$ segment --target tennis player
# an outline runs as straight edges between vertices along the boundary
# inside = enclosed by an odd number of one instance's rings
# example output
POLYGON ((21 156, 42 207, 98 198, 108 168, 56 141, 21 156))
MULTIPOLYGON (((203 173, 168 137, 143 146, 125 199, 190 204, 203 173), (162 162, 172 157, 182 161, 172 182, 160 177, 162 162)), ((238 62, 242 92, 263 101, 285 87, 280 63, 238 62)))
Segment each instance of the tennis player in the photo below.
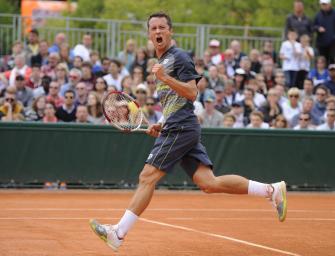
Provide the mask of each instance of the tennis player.
POLYGON ((155 75, 157 80, 157 90, 163 109, 163 120, 156 124, 149 126, 147 134, 157 138, 140 175, 138 187, 128 207, 119 222, 115 225, 100 224, 97 220, 90 220, 90 225, 94 232, 112 248, 115 252, 123 242, 126 235, 149 204, 151 200, 157 182, 165 175, 171 172, 174 166, 180 162, 182 167, 200 189, 207 193, 247 194, 261 196, 270 199, 275 207, 280 221, 284 221, 286 216, 286 185, 283 181, 271 184, 266 184, 253 181, 237 175, 227 175, 216 177, 213 173, 213 165, 200 141, 200 126, 194 113, 193 103, 198 95, 197 82, 202 78, 197 73, 193 62, 189 55, 184 51, 171 45, 172 31, 172 24, 171 19, 166 13, 158 12, 149 16, 147 23, 149 38, 154 44, 159 63, 154 65, 152 71, 155 75))

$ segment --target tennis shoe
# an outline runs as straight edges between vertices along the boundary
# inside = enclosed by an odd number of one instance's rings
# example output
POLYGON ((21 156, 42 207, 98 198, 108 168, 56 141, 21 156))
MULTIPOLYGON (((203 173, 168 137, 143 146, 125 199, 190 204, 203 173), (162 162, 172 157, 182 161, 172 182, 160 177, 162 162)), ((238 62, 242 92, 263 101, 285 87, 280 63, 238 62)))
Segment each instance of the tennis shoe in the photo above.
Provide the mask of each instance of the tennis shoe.
POLYGON ((97 220, 93 219, 91 219, 89 223, 91 228, 100 239, 101 239, 110 247, 116 252, 121 245, 123 241, 123 239, 118 238, 116 226, 100 224, 97 220))
POLYGON ((278 216, 280 222, 282 222, 285 220, 287 212, 287 205, 286 188, 286 184, 284 181, 280 181, 282 182, 279 182, 271 184, 270 185, 272 188, 273 189, 271 194, 270 195, 270 200, 275 208, 276 208, 278 216))

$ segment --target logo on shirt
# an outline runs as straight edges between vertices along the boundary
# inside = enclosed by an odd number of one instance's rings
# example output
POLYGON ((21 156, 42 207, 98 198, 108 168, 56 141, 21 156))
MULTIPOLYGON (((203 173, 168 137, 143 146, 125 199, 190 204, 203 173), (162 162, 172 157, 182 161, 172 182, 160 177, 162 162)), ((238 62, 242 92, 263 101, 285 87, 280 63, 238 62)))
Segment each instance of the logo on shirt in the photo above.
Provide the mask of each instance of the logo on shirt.
POLYGON ((163 59, 165 60, 161 63, 164 65, 168 63, 169 61, 169 59, 163 59))
POLYGON ((152 158, 153 156, 153 154, 149 154, 148 159, 148 160, 152 158))

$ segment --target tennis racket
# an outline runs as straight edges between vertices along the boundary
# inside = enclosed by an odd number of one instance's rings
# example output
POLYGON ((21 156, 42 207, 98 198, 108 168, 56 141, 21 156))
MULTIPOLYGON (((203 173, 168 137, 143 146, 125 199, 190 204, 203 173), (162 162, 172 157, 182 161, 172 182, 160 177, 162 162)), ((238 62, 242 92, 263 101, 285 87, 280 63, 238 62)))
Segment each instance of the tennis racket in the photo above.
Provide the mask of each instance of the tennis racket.
POLYGON ((123 92, 117 91, 112 91, 105 96, 102 102, 103 113, 105 117, 111 125, 120 130, 124 132, 147 132, 147 129, 141 127, 143 122, 149 124, 144 115, 142 111, 137 103, 132 97, 127 94, 123 92))

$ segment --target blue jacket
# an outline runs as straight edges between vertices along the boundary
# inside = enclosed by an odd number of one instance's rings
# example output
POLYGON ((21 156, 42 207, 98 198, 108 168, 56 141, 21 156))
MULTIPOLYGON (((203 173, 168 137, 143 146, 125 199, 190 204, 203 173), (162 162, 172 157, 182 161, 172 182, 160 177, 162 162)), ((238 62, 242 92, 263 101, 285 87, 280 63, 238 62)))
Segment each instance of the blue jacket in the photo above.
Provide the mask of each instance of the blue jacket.
POLYGON ((314 22, 314 29, 317 33, 317 47, 327 47, 331 45, 331 44, 335 42, 335 10, 331 8, 331 10, 327 12, 321 11, 318 12, 315 17, 314 22), (324 27, 326 31, 323 33, 319 33, 317 29, 321 26, 324 27))
POLYGON ((331 81, 327 81, 325 84, 325 86, 329 89, 331 94, 335 96, 335 81, 329 80, 331 81))

